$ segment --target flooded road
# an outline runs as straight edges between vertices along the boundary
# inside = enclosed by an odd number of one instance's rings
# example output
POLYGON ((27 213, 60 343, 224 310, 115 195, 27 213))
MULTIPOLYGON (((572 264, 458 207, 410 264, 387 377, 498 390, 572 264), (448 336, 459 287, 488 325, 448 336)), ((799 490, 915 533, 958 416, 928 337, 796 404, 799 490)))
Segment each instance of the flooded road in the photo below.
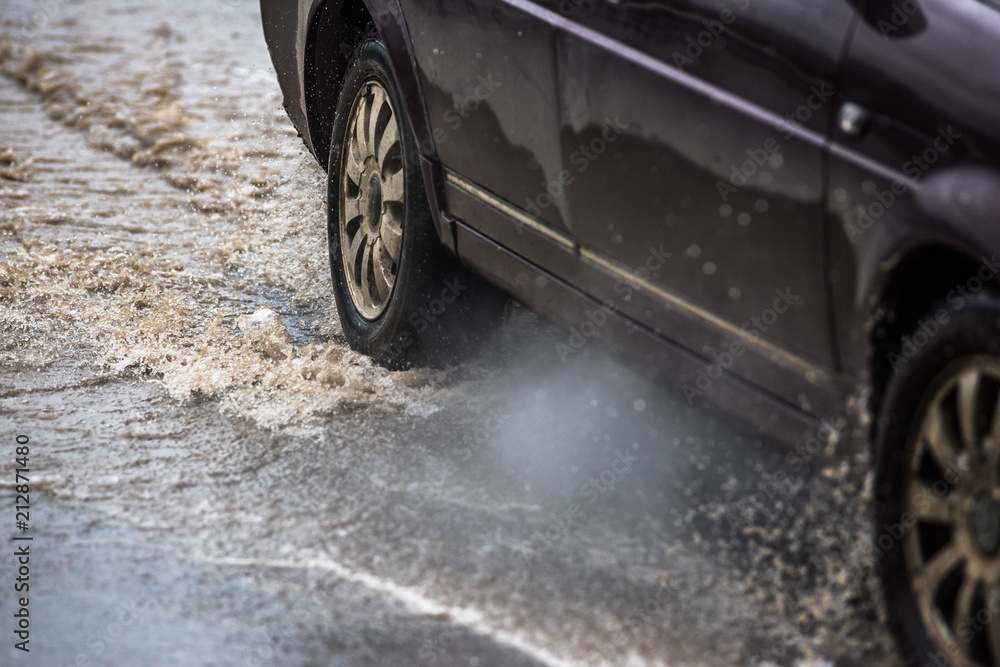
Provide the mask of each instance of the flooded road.
POLYGON ((0 439, 5 465, 3 535, 31 534, 30 653, 15 649, 15 558, 0 557, 0 663, 40 665, 895 665, 863 536, 870 534, 868 492, 833 451, 790 470, 785 449, 588 349, 563 360, 554 348, 569 335, 516 308, 485 355, 444 368, 389 372, 348 350, 336 320, 325 247, 325 176, 287 121, 253 2, 5 0, 0 20, 0 439), (31 531, 14 528, 15 435, 30 437, 31 531))

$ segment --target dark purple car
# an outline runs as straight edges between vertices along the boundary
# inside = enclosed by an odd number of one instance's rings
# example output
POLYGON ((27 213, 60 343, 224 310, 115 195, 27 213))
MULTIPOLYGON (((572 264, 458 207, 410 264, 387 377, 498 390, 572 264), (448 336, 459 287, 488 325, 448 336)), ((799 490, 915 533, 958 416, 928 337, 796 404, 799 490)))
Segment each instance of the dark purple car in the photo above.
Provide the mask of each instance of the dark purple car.
POLYGON ((441 357, 473 340, 503 303, 499 289, 570 329, 554 353, 569 357, 592 338, 601 340, 654 375, 677 380, 689 402, 713 401, 789 442, 791 469, 836 445, 852 466, 870 456, 875 470, 876 535, 871 536, 892 622, 907 661, 913 664, 1000 665, 1000 216, 1000 6, 992 0, 359 0, 261 0, 265 33, 291 119, 329 175, 329 250, 339 314, 350 345, 391 367, 441 357))

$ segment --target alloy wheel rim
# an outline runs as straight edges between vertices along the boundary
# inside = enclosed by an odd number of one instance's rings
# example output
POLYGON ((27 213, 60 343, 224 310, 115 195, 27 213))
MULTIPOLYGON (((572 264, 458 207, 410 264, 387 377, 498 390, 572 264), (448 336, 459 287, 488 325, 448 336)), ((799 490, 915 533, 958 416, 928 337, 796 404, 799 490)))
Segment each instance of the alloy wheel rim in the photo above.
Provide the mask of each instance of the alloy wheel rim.
POLYGON ((405 188, 398 119, 386 90, 378 81, 370 80, 363 85, 352 106, 347 126, 347 137, 343 143, 339 195, 339 233, 342 261, 348 289, 355 309, 367 320, 375 320, 384 312, 390 301, 400 266, 405 188))
POLYGON ((931 386, 917 414, 902 473, 901 502, 903 525, 911 524, 902 537, 906 573, 924 623, 937 647, 947 653, 952 664, 970 667, 977 665, 1000 665, 1000 359, 976 356, 960 360, 949 366, 931 386))

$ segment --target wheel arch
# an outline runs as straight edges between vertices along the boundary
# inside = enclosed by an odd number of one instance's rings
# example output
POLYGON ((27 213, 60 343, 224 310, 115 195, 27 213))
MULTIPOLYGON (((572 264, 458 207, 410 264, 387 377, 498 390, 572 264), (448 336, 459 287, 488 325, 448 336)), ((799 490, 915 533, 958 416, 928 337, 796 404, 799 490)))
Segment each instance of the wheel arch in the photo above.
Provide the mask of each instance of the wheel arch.
POLYGON ((978 256, 967 250, 943 241, 928 241, 897 253, 891 269, 885 272, 873 292, 869 321, 868 340, 870 348, 869 370, 872 386, 871 413, 879 416, 884 395, 893 369, 890 354, 900 354, 904 337, 917 329, 921 320, 933 315, 930 311, 937 306, 946 308, 962 296, 956 289, 976 277, 983 284, 982 293, 1000 297, 1000 283, 991 275, 983 281, 983 262, 978 256))
POLYGON ((323 168, 327 168, 333 118, 341 86, 351 57, 357 44, 370 35, 377 34, 385 44, 396 81, 402 91, 408 117, 422 152, 433 152, 423 99, 412 58, 412 49, 398 0, 326 0, 316 4, 311 15, 304 47, 303 72, 304 104, 309 137, 308 146, 323 168))
MULTIPOLYGON (((892 370, 889 354, 899 351, 903 336, 911 333, 934 306, 947 303, 948 293, 971 278, 1000 255, 1000 170, 982 163, 964 162, 937 171, 910 185, 908 193, 873 228, 852 237, 848 231, 854 217, 843 217, 844 232, 835 231, 831 239, 831 276, 840 276, 835 288, 836 330, 842 366, 859 384, 857 390, 862 421, 876 427, 892 370)), ((1000 299, 1000 279, 991 276, 985 290, 1000 299)))

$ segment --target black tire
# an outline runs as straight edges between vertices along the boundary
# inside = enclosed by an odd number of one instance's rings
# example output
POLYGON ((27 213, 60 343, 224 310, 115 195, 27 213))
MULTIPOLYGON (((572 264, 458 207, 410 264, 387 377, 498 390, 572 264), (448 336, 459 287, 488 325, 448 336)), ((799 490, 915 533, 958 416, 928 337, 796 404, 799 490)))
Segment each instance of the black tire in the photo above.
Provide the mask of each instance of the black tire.
MULTIPOLYGON (((357 46, 342 87, 333 124, 328 173, 328 239, 333 286, 340 320, 349 345, 387 368, 402 369, 417 364, 453 363, 485 343, 499 322, 506 296, 467 272, 442 248, 432 221, 414 136, 382 42, 373 36, 357 46), (341 202, 353 197, 355 182, 344 186, 345 168, 357 171, 360 161, 351 154, 352 111, 356 108, 375 108, 376 93, 384 109, 386 98, 391 111, 368 114, 378 116, 369 145, 375 144, 379 126, 383 137, 390 135, 387 124, 395 122, 398 129, 398 148, 388 148, 383 165, 365 163, 376 181, 391 173, 383 182, 387 189, 399 173, 403 174, 402 202, 382 198, 381 185, 373 185, 366 170, 359 178, 357 201, 368 205, 373 199, 382 203, 381 214, 370 208, 358 227, 384 215, 392 205, 393 217, 402 219, 398 261, 391 260, 394 243, 381 242, 395 232, 379 230, 366 232, 374 238, 369 256, 345 263, 341 234, 341 202), (375 257, 382 258, 382 275, 389 276, 396 269, 386 302, 377 288, 365 283, 365 276, 375 275, 363 267, 376 262, 375 257), (342 199, 341 187, 348 188, 342 199), (390 118, 383 127, 382 117, 390 118)), ((344 235, 349 235, 353 227, 345 222, 344 235)), ((352 247, 362 247, 359 253, 364 256, 364 241, 352 247)))
POLYGON ((900 346, 891 358, 895 366, 885 394, 876 434, 875 541, 876 568, 882 581, 891 627, 907 665, 997 665, 997 652, 979 625, 985 609, 992 619, 1000 609, 1000 599, 993 603, 986 584, 969 584, 968 589, 985 591, 962 596, 964 582, 970 577, 963 565, 944 569, 945 575, 931 577, 932 563, 948 549, 969 549, 958 564, 970 562, 984 571, 1000 573, 1000 555, 982 556, 982 533, 971 527, 984 516, 990 519, 986 532, 1000 528, 996 503, 981 511, 973 511, 964 499, 982 497, 988 487, 1000 493, 984 475, 999 466, 988 466, 987 444, 969 447, 968 442, 986 443, 1000 394, 1000 303, 985 299, 966 302, 961 310, 934 309, 922 319, 904 347, 900 346), (955 455, 956 465, 941 465, 924 418, 932 412, 946 416, 940 421, 948 430, 935 430, 955 455), (963 402, 960 380, 981 373, 972 401, 963 402), (947 520, 930 519, 930 508, 946 508, 947 520), (974 414, 972 431, 961 429, 962 415, 974 414), (954 420, 947 417, 950 406, 954 406, 954 420), (968 461, 981 461, 982 467, 968 465, 968 461), (941 617, 947 630, 933 621, 941 617), (976 434, 974 438, 963 437, 963 431, 976 434), (961 405, 976 406, 963 413, 961 405), (923 495, 930 488, 933 497, 923 495), (915 572, 922 572, 918 584, 915 572), (936 317, 944 311, 948 318, 936 317), (936 579, 939 585, 925 583, 936 579))

